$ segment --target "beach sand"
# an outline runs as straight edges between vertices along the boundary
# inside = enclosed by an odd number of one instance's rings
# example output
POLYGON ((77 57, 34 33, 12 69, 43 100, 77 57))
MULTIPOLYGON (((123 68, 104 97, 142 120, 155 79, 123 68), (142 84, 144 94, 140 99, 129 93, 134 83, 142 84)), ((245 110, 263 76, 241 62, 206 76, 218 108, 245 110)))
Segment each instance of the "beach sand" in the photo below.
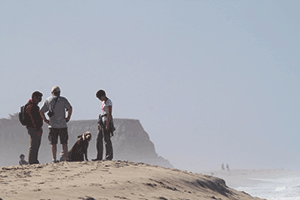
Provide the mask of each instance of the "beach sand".
POLYGON ((88 162, 66 162, 34 165, 1 167, 0 172, 0 197, 4 200, 16 200, 20 199, 25 200, 48 200, 87 199, 91 200, 118 199, 138 199, 142 200, 151 199, 191 199, 211 200, 216 199, 223 200, 232 199, 243 200, 252 200, 257 199, 243 192, 232 189, 226 186, 223 180, 212 176, 197 174, 185 171, 140 163, 124 161, 92 161, 88 162))

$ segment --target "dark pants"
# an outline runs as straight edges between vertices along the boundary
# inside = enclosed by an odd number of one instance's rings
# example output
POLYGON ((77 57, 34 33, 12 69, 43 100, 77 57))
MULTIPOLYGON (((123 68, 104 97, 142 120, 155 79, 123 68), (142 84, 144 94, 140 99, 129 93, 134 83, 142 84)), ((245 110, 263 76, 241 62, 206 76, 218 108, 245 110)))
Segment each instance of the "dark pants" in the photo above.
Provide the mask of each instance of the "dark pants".
POLYGON ((104 139, 106 151, 106 160, 112 160, 113 158, 113 150, 111 141, 110 137, 110 133, 108 133, 106 129, 101 126, 99 131, 98 133, 96 146, 97 150, 97 160, 102 160, 103 152, 103 137, 104 139))
POLYGON ((34 128, 32 128, 28 127, 27 129, 30 136, 30 145, 28 155, 28 160, 29 164, 39 164, 38 157, 38 153, 41 142, 41 136, 38 135, 38 132, 42 132, 42 129, 38 130, 38 131, 34 128))

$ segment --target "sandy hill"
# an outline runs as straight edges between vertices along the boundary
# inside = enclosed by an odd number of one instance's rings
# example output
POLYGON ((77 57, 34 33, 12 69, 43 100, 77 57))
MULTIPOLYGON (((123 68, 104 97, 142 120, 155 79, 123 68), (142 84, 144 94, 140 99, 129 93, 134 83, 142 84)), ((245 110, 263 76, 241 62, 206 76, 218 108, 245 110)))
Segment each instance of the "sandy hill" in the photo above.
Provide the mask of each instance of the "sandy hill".
POLYGON ((237 191, 227 187, 224 180, 206 175, 202 175, 180 170, 141 163, 122 161, 91 161, 89 162, 65 162, 53 164, 45 164, 25 166, 17 166, 3 167, 0 171, 0 197, 4 200, 15 199, 30 200, 41 199, 50 200, 83 199, 88 200, 133 199, 141 200, 152 199, 192 199, 211 200, 215 199, 224 200, 254 200, 259 198, 254 198, 243 192, 237 191))

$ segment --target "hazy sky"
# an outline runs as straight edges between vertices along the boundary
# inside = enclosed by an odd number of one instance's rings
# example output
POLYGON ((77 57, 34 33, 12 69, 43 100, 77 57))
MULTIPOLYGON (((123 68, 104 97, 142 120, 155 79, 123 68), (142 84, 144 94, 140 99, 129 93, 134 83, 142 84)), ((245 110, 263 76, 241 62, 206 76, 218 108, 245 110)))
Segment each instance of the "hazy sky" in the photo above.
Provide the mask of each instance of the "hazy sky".
MULTIPOLYGON (((82 1, 8 1, 0 0, 0 92, 0 118, 8 118, 10 114, 18 112, 21 105, 25 104, 35 89, 44 93, 43 100, 50 96, 51 88, 57 84, 73 106, 73 120, 88 119, 96 119, 100 111, 100 101, 94 96, 97 90, 104 89, 113 102, 113 117, 118 118, 130 118, 139 120, 155 145, 157 153, 170 161, 176 168, 197 171, 205 169, 219 169, 222 163, 228 163, 231 168, 273 168, 300 169, 300 97, 299 93, 300 85, 300 16, 299 11, 300 1, 259 0, 249 1, 174 0, 82 1)), ((42 139, 47 139, 47 132, 42 139)))

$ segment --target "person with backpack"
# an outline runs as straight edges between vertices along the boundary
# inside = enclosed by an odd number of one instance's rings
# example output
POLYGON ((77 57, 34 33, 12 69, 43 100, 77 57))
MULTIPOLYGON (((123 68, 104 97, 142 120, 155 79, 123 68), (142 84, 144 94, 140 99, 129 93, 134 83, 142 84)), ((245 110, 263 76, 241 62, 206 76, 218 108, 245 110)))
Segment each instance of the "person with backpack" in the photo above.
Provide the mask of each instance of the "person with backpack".
POLYGON ((103 139, 104 139, 106 151, 106 157, 105 155, 106 160, 112 160, 113 158, 113 151, 111 139, 110 139, 115 129, 114 127, 112 115, 112 102, 106 95, 105 91, 104 90, 100 90, 96 93, 96 97, 101 101, 102 101, 102 107, 101 105, 102 114, 99 115, 98 126, 98 133, 96 146, 97 152, 97 158, 92 160, 95 161, 102 160, 103 152, 103 139))
POLYGON ((32 93, 32 97, 25 106, 25 112, 26 126, 28 133, 30 136, 30 143, 28 160, 29 164, 39 164, 38 157, 38 153, 41 142, 43 121, 40 114, 40 109, 38 105, 38 104, 42 99, 43 94, 38 91, 36 91, 32 93))
POLYGON ((70 119, 72 114, 72 107, 68 100, 64 97, 60 96, 61 91, 59 87, 57 86, 56 86, 51 89, 52 96, 46 99, 43 104, 40 111, 41 116, 45 123, 49 124, 49 133, 48 137, 51 148, 53 160, 52 162, 55 163, 59 162, 56 158, 57 151, 58 135, 60 138, 60 140, 64 154, 64 158, 62 160, 64 161, 66 158, 68 150, 68 137, 67 123, 70 119), (44 112, 48 112, 47 115, 49 116, 49 120, 45 118, 44 112), (66 116, 66 110, 68 113, 67 119, 66 116))

